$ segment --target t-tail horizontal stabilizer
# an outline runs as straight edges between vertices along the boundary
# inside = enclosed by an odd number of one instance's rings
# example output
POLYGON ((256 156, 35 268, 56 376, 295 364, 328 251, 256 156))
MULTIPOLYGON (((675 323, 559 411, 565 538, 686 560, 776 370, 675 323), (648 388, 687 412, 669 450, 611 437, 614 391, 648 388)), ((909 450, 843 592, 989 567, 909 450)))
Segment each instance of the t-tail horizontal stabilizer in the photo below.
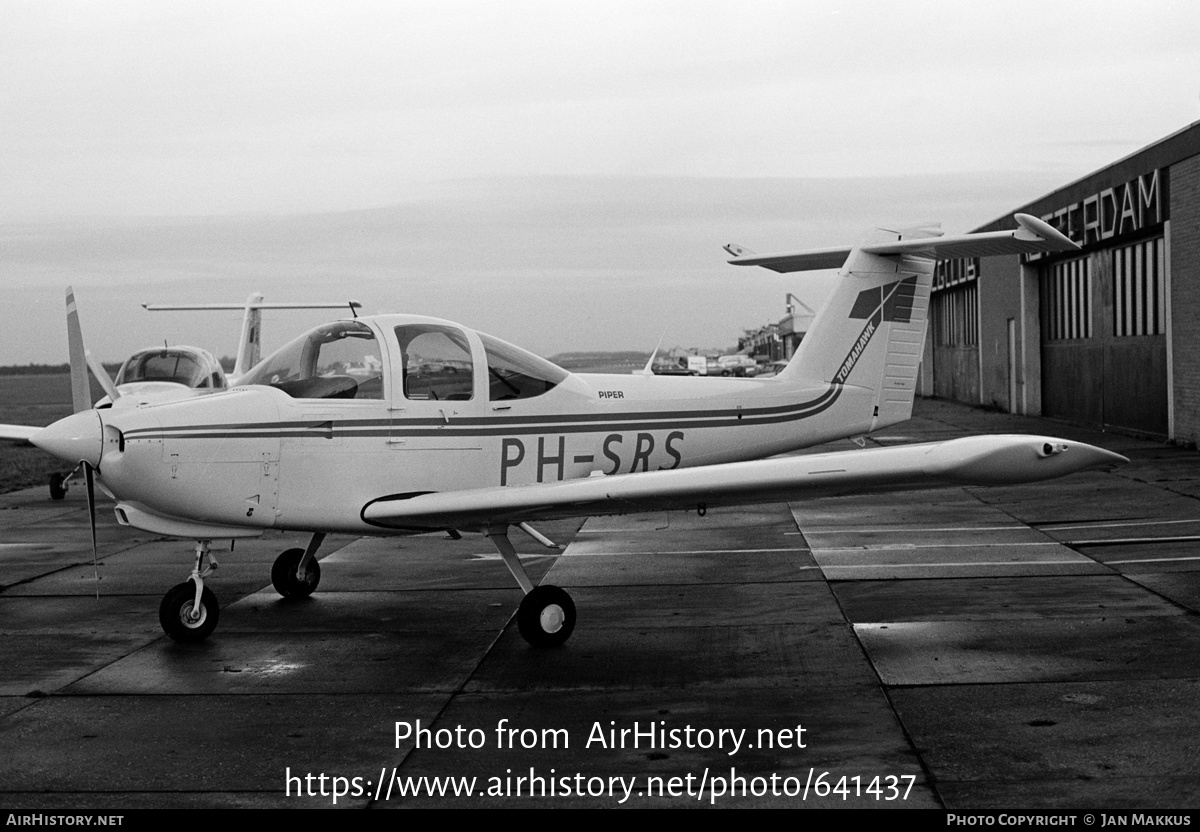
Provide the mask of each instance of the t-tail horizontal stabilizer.
MULTIPOLYGON (((899 233, 900 239, 884 242, 874 242, 858 247, 863 252, 880 256, 907 255, 941 259, 1074 250, 1080 247, 1041 219, 1025 214, 1015 214, 1018 228, 1014 230, 950 236, 918 236, 910 239, 910 234, 899 233)), ((761 255, 731 243, 724 248, 735 257, 729 263, 739 266, 760 266, 781 273, 810 270, 840 268, 853 250, 850 246, 761 255)))

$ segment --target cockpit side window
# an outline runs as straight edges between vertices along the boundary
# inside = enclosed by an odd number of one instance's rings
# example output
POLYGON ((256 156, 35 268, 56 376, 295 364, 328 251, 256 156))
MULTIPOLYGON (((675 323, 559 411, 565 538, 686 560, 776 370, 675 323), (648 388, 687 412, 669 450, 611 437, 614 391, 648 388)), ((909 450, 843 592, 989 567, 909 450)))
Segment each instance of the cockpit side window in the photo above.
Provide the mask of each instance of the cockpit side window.
POLYGON ((382 362, 379 346, 372 330, 364 324, 352 321, 341 321, 317 328, 286 345, 252 369, 238 384, 262 384, 276 387, 294 398, 383 399, 382 362))
POLYGON ((409 324, 395 327, 395 332, 403 358, 403 389, 405 398, 412 400, 471 400, 474 396, 473 363, 470 347, 465 335, 458 329, 436 324, 409 324))
POLYGON ((548 392, 568 377, 569 373, 551 362, 491 336, 479 333, 484 346, 488 365, 490 401, 497 401, 533 398, 548 392))

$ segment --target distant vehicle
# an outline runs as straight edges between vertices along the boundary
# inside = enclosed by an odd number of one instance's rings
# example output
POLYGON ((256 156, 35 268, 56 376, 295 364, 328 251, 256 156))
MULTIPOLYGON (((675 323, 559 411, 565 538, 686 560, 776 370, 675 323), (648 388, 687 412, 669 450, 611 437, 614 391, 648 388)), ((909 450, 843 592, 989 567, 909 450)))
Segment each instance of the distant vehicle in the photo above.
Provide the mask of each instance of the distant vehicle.
POLYGON ((690 375, 708 375, 708 360, 705 356, 689 355, 687 358, 687 367, 690 375))
POLYGON ((742 354, 721 355, 717 360, 719 374, 723 376, 734 375, 738 376, 753 375, 758 366, 756 361, 750 356, 742 354))
POLYGON ((756 378, 773 378, 785 368, 789 362, 786 360, 776 360, 762 366, 755 375, 756 378))
POLYGON ((682 359, 677 359, 658 362, 652 365, 652 373, 655 375, 669 375, 684 376, 691 375, 687 367, 686 362, 682 359))

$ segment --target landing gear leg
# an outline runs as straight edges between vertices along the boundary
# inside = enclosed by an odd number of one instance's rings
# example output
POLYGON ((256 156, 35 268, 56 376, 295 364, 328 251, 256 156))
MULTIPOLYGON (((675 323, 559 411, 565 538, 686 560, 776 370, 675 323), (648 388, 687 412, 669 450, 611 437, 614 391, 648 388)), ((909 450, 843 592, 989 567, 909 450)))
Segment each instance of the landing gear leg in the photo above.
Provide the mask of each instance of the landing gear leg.
POLYGON ((526 594, 518 610, 518 628, 523 638, 534 647, 557 647, 566 642, 575 627, 576 613, 574 604, 568 593, 558 587, 550 585, 534 586, 527 574, 507 535, 507 527, 498 527, 487 530, 486 534, 498 551, 514 578, 526 594))
POLYGON ((320 579, 320 565, 314 556, 327 535, 324 533, 314 533, 305 549, 296 548, 287 550, 280 555, 273 564, 271 575, 274 588, 283 598, 298 598, 310 596, 318 586, 320 579))
POLYGON ((189 580, 177 585, 167 592, 160 605, 160 623, 166 634, 176 641, 194 643, 204 641, 215 629, 219 619, 219 604, 212 590, 204 586, 204 578, 220 566, 209 550, 210 540, 197 540, 195 564, 189 580))

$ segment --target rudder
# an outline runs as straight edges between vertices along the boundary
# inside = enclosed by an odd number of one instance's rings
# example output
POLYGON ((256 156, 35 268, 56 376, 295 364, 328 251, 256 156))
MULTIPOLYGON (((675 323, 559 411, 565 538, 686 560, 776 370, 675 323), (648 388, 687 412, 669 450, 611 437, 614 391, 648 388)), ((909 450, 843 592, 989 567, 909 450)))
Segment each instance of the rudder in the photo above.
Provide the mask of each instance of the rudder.
POLYGON ((832 294, 820 311, 789 364, 778 376, 783 380, 822 382, 865 389, 873 392, 872 430, 910 419, 924 344, 932 277, 936 261, 927 257, 908 255, 877 255, 856 248, 850 252, 832 294))

